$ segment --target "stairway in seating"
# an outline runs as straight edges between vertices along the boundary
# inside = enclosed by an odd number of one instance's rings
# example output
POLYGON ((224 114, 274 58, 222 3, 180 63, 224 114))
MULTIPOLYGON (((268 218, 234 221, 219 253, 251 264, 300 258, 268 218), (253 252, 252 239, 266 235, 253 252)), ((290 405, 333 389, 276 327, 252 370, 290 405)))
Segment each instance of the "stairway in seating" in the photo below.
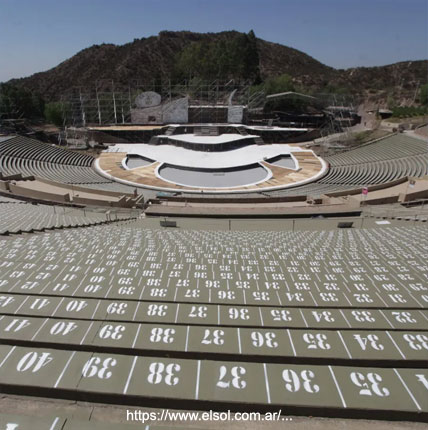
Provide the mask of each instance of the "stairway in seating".
POLYGON ((171 126, 169 126, 165 133, 165 135, 169 136, 173 135, 175 131, 175 127, 171 126))
POLYGON ((236 126, 236 130, 240 133, 239 134, 243 136, 247 136, 248 134, 247 129, 245 127, 241 126, 237 127, 236 126))
POLYGON ((255 143, 259 145, 264 145, 265 143, 261 137, 259 136, 255 138, 254 139, 255 143))

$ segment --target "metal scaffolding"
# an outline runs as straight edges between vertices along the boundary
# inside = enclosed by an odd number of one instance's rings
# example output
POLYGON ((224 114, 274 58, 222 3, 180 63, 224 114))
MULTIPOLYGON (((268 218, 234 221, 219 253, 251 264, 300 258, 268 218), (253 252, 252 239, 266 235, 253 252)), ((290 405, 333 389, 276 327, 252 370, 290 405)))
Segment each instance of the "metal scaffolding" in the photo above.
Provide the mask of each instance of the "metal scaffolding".
MULTIPOLYGON (((182 97, 188 97, 193 116, 195 122, 203 122, 203 109, 209 107, 214 110, 214 118, 221 119, 220 109, 232 105, 241 105, 248 106, 254 104, 254 95, 250 93, 251 81, 236 82, 232 80, 224 83, 217 80, 207 82, 195 79, 176 83, 169 80, 144 82, 137 80, 130 82, 128 86, 118 85, 112 80, 97 80, 92 87, 74 87, 62 96, 61 100, 63 108, 64 123, 68 126, 85 126, 89 124, 131 124, 131 109, 135 108, 135 100, 138 95, 144 92, 153 91, 161 95, 162 103, 169 102, 182 97)), ((258 93, 258 101, 264 98, 258 93)))

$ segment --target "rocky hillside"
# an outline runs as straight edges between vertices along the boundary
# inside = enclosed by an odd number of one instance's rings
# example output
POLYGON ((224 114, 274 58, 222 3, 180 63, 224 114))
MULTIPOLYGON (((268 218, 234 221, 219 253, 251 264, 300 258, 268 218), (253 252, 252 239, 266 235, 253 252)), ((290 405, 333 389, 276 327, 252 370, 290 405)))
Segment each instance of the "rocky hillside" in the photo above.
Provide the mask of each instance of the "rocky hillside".
MULTIPOLYGON (((162 32, 157 36, 135 40, 130 43, 121 46, 110 44, 96 45, 83 50, 57 66, 47 71, 35 74, 30 77, 9 81, 16 85, 25 87, 41 94, 47 101, 58 100, 63 93, 74 86, 93 86, 96 80, 113 79, 116 85, 127 85, 135 80, 150 81, 164 77, 176 76, 177 70, 176 65, 178 56, 190 46, 197 44, 202 48, 208 44, 224 43, 243 34, 231 31, 219 33, 162 32)), ((367 97, 376 95, 384 98, 388 96, 401 97, 405 93, 411 93, 417 85, 427 82, 427 73, 428 61, 405 62, 381 67, 361 68, 338 70, 325 65, 304 53, 289 47, 257 39, 256 46, 259 62, 259 76, 262 80, 285 73, 289 74, 298 87, 308 91, 319 91, 340 89, 367 97)), ((237 71, 236 79, 242 78, 237 71)))

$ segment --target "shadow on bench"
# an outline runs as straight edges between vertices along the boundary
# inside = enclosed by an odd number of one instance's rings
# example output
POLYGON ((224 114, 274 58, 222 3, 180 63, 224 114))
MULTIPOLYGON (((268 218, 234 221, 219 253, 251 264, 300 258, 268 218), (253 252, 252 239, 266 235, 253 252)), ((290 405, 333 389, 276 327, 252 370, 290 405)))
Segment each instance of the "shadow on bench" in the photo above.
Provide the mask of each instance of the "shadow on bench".
POLYGON ((338 228, 352 228, 353 226, 353 222, 339 222, 337 225, 338 228))
POLYGON ((165 219, 162 219, 164 220, 160 220, 160 226, 163 227, 177 227, 177 223, 178 222, 169 220, 165 219))

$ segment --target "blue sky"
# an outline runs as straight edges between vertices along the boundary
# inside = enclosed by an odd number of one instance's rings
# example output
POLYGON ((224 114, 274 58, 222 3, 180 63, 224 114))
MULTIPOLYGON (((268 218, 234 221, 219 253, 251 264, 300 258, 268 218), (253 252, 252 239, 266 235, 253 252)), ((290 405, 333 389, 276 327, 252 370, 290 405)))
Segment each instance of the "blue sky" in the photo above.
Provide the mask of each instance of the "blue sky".
POLYGON ((338 68, 381 65, 407 60, 426 59, 428 55, 428 0, 114 0, 0 0, 0 82, 49 69, 83 49, 94 44, 107 43, 124 44, 134 39, 158 34, 161 30, 188 30, 200 32, 214 32, 233 29, 246 32, 253 28, 257 37, 296 48, 307 53, 325 64, 338 68))

